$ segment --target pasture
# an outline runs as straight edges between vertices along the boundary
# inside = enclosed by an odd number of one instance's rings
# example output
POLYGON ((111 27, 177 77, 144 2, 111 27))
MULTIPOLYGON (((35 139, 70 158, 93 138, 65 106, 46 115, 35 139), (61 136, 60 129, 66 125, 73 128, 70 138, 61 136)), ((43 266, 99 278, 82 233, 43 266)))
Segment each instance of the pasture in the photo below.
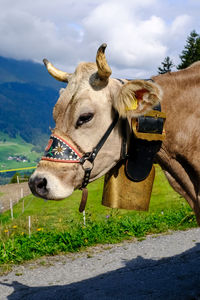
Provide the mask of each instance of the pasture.
MULTIPOLYGON (((15 137, 17 138, 12 138, 7 135, 7 134, 0 132, 0 171, 1 169, 0 176, 0 185, 9 183, 12 177, 15 173, 15 172, 4 173, 5 170, 12 169, 25 168, 35 166, 37 162, 41 156, 41 153, 38 153, 34 151, 34 147, 31 143, 27 143, 19 136, 15 137)), ((27 173, 29 172, 28 170, 27 173)))
POLYGON ((86 224, 83 223, 83 215, 78 212, 81 195, 80 191, 74 192, 72 196, 62 201, 45 201, 30 195, 21 200, 14 207, 14 219, 11 221, 10 210, 0 215, 0 222, 1 226, 0 231, 1 240, 0 249, 0 264, 5 266, 13 263, 17 263, 47 255, 53 255, 64 252, 70 252, 79 251, 86 247, 101 243, 113 243, 128 239, 136 238, 140 240, 149 234, 155 234, 172 230, 177 230, 191 228, 197 226, 195 217, 185 200, 172 190, 159 167, 156 167, 156 178, 154 183, 149 212, 141 212, 121 210, 107 208, 101 205, 101 199, 103 183, 103 177, 89 185, 89 196, 86 208, 86 224), (28 216, 31 216, 31 227, 29 236, 28 221, 28 216), (24 213, 22 213, 22 207, 24 199, 24 213))
POLYGON ((27 167, 35 165, 41 154, 34 151, 32 151, 33 145, 29 143, 26 143, 21 137, 11 138, 6 134, 0 132, 0 164, 1 170, 12 169, 22 167, 27 167), (23 162, 23 157, 26 157, 25 161, 23 162), (19 162, 18 160, 14 157, 19 157, 19 162), (22 161, 20 161, 21 157, 22 161), (13 159, 10 158, 12 157, 13 159))

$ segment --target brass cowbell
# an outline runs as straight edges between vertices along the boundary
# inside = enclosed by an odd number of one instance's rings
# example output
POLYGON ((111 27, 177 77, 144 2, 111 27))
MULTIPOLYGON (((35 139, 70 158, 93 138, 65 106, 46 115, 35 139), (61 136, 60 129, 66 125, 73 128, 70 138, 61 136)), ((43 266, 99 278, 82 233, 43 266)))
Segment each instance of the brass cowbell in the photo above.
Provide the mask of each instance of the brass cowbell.
POLYGON ((104 184, 102 203, 105 207, 106 206, 113 208, 117 208, 131 210, 147 211, 149 208, 150 199, 155 175, 155 169, 153 165, 151 171, 147 178, 142 181, 138 182, 131 181, 125 174, 125 163, 120 163, 114 167, 105 175, 104 184))

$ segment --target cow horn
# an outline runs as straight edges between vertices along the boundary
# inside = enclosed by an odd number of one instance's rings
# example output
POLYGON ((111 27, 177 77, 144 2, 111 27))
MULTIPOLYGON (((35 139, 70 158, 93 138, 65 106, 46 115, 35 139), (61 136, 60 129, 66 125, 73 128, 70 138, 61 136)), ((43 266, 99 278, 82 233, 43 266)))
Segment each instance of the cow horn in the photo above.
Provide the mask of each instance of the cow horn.
POLYGON ((60 70, 53 66, 54 65, 47 60, 48 59, 43 59, 43 61, 50 75, 51 75, 56 79, 63 82, 68 82, 68 81, 70 74, 66 72, 64 72, 60 70))
POLYGON ((106 80, 108 79, 112 72, 111 69, 108 64, 106 60, 105 54, 105 50, 107 46, 107 44, 103 43, 99 48, 97 52, 96 59, 96 61, 98 69, 98 74, 101 79, 106 80))

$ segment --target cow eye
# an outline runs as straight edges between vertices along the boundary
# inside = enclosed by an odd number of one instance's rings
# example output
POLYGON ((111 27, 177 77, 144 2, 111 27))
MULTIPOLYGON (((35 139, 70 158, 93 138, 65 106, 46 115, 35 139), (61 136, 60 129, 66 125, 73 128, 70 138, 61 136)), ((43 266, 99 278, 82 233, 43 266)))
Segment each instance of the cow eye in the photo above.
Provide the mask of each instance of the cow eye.
POLYGON ((81 115, 80 115, 76 123, 76 127, 78 127, 84 124, 85 123, 89 122, 91 119, 92 121, 92 119, 94 115, 93 113, 85 113, 81 115))

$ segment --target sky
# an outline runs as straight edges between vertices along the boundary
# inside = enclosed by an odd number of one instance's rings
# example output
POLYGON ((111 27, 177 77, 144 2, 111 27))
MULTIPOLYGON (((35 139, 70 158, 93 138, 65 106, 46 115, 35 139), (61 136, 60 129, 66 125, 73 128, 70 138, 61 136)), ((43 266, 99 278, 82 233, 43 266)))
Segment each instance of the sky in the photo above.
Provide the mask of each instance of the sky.
POLYGON ((64 71, 73 72, 80 61, 95 61, 97 48, 103 43, 107 43, 106 56, 113 73, 112 77, 127 78, 147 78, 157 73, 157 69, 166 56, 170 56, 176 66, 180 61, 179 56, 185 45, 187 37, 194 28, 200 34, 200 0, 75 0, 0 0, 0 56, 22 60, 31 60, 41 63, 44 57, 64 71))

